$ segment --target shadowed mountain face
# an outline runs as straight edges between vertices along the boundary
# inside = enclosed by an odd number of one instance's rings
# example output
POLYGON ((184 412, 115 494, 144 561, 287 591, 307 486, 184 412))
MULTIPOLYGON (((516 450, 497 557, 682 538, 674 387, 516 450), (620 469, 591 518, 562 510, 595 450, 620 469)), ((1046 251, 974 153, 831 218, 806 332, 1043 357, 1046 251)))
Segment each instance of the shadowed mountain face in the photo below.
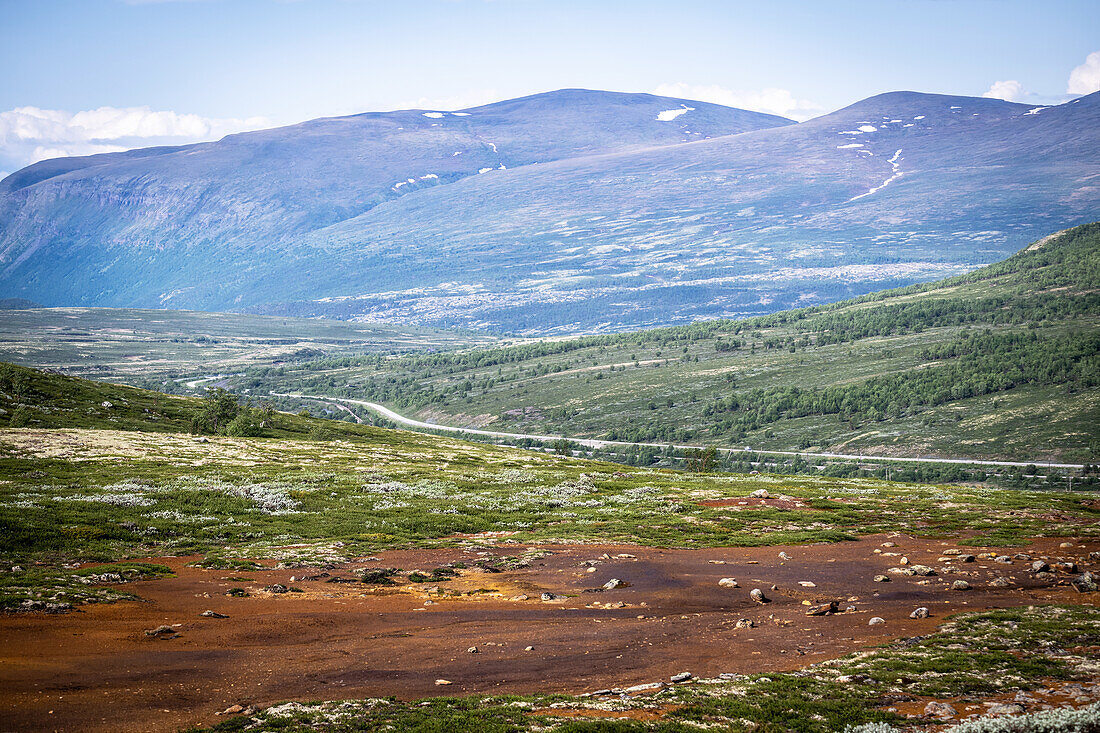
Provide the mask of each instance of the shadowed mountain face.
POLYGON ((475 326, 530 333, 604 330, 773 311, 950 274, 1002 258, 1039 235, 1095 218, 1100 206, 1100 93, 1056 107, 1036 108, 995 100, 900 92, 881 95, 805 123, 702 103, 643 95, 567 90, 451 113, 419 110, 359 115, 228 137, 216 143, 41 162, 0 182, 0 295, 59 304, 227 309, 475 326))

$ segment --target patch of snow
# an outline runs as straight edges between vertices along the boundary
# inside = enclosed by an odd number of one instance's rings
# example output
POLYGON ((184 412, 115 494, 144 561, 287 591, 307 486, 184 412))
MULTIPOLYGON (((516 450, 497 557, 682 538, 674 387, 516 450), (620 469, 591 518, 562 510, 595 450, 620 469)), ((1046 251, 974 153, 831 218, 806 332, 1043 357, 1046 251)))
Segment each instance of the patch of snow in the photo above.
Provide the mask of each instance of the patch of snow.
POLYGON ((903 175, 900 169, 900 155, 902 150, 898 149, 892 157, 887 161, 891 164, 892 170, 892 175, 888 178, 880 185, 872 188, 869 191, 851 198, 848 202, 850 202, 869 196, 884 188, 892 182, 903 175))
POLYGON ((837 149, 844 149, 859 148, 863 147, 863 144, 859 143, 851 143, 837 146, 837 149))
POLYGON ((869 125, 861 125, 858 129, 862 132, 867 133, 876 132, 877 128, 875 126, 867 124, 869 125))
POLYGON ((925 119, 926 116, 924 115, 919 115, 912 118, 915 120, 921 120, 925 119))
POLYGON ((429 173, 420 177, 421 180, 434 179, 438 179, 438 175, 433 173, 429 173))
POLYGON ((915 126, 912 124, 914 123, 909 123, 902 126, 905 128, 907 128, 915 126))
POLYGON ((495 143, 490 142, 486 143, 486 144, 490 146, 492 149, 494 153, 498 153, 497 147, 495 143))
POLYGON ((1025 116, 1030 115, 1035 115, 1041 112, 1046 107, 1037 107, 1030 109, 1024 113, 1025 116))
POLYGON ((666 110, 659 112, 656 118, 657 121, 671 121, 690 111, 695 109, 682 104, 680 109, 676 109, 666 110))
POLYGON ((955 110, 962 109, 962 107, 960 106, 951 106, 950 108, 951 110, 955 110))
POLYGON ((903 121, 900 119, 892 119, 888 121, 891 123, 899 123, 903 121))
POLYGON ((427 112, 423 114, 422 112, 423 116, 434 119, 438 119, 444 117, 444 113, 440 112, 427 112))
POLYGON ((451 112, 452 116, 457 116, 461 117, 470 116, 471 113, 461 112, 451 112))
POLYGON ((847 135, 858 135, 862 134, 862 132, 858 130, 853 130, 849 131, 842 131, 838 134, 847 135))
POLYGON ((486 167, 484 168, 479 169, 478 173, 481 174, 489 172, 495 169, 490 167, 486 167))

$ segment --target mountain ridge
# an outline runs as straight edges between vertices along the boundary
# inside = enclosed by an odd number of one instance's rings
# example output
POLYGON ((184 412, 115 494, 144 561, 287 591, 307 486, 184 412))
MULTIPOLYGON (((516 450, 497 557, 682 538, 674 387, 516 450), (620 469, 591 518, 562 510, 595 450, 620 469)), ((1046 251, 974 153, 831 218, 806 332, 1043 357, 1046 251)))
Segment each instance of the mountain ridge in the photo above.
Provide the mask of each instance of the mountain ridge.
POLYGON ((58 174, 0 195, 0 295, 58 304, 193 308, 388 320, 534 334, 612 330, 766 312, 951 274, 998 259, 1043 231, 1088 221, 1100 204, 1100 191, 1090 181, 1100 170, 1096 99, 1038 108, 991 99, 890 91, 801 124, 689 100, 584 90, 560 90, 457 112, 411 110, 316 120, 176 149, 130 152, 69 172, 73 162, 46 161, 5 178, 7 187, 58 170, 58 174), (365 139, 364 129, 386 134, 365 139))

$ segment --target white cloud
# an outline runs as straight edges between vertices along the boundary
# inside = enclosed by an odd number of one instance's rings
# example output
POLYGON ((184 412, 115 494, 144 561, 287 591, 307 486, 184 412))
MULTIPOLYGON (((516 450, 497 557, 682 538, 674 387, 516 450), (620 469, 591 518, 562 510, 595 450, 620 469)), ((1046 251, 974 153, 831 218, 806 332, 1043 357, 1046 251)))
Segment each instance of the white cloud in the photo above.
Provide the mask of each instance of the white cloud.
POLYGON ((139 147, 182 144, 217 139, 229 134, 271 126, 270 120, 260 117, 241 119, 220 119, 167 111, 156 111, 146 107, 117 108, 105 107, 73 113, 32 107, 20 107, 0 113, 0 166, 18 168, 46 158, 113 152, 139 147))
POLYGON ((1021 83, 1015 80, 1006 80, 1004 81, 997 81, 993 83, 987 92, 983 93, 982 97, 998 99, 1013 102, 1022 102, 1026 95, 1025 91, 1021 83))
POLYGON ((653 94, 713 103, 738 108, 778 115, 801 121, 820 114, 824 110, 815 103, 805 100, 798 100, 787 89, 769 88, 758 90, 733 90, 716 85, 693 85, 680 82, 662 84, 653 90, 653 94))
POLYGON ((1100 50, 1088 55, 1084 63, 1074 68, 1069 77, 1067 87, 1067 93, 1073 95, 1084 95, 1100 91, 1100 50))

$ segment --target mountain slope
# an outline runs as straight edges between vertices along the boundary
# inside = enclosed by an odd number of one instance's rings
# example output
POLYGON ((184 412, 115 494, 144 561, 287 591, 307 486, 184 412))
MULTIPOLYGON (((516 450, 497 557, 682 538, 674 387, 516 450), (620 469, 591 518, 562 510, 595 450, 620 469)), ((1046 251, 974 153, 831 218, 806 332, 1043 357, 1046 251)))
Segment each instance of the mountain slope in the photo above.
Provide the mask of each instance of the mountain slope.
POLYGON ((343 396, 385 403, 401 413, 448 425, 484 427, 502 431, 643 442, 751 446, 756 449, 1029 460, 1060 458, 1092 463, 1100 455, 1100 224, 1091 224, 1042 240, 1003 262, 944 281, 874 294, 850 301, 737 321, 715 321, 632 333, 388 360, 368 359, 322 371, 304 364, 248 383, 259 389, 343 396))
POLYGON ((1046 231, 1092 220, 1100 206, 1100 94, 1044 109, 995 100, 902 92, 884 94, 803 124, 684 100, 567 90, 454 113, 411 111, 322 120, 181 149, 45 163, 9 177, 0 205, 0 294, 53 304, 156 305, 473 326, 530 334, 606 330, 771 312, 956 273, 1002 258, 1046 231))
POLYGON ((579 155, 679 143, 700 136, 722 135, 792 123, 784 118, 693 102, 691 131, 682 120, 658 120, 664 111, 684 109, 685 101, 655 96, 564 90, 458 112, 412 110, 316 120, 284 128, 232 135, 213 143, 43 162, 7 177, 0 186, 0 257, 5 291, 38 293, 48 305, 147 305, 197 303, 227 307, 249 291, 246 285, 230 296, 223 278, 242 268, 263 267, 295 250, 294 237, 359 215, 410 193, 490 171, 579 155))

